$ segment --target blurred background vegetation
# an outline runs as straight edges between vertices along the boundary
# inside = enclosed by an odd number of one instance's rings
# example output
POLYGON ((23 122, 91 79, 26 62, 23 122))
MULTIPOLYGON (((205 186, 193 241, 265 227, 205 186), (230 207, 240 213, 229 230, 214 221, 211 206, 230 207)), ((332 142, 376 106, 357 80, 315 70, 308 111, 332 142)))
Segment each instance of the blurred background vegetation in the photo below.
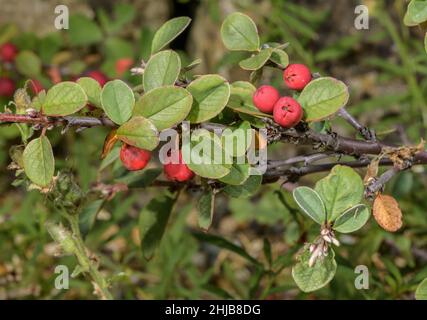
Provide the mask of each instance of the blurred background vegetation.
MULTIPOLYGON (((407 2, 398 0, 335 1, 331 0, 204 0, 194 1, 148 0, 108 1, 0 0, 0 44, 10 40, 21 50, 31 50, 41 59, 43 73, 36 78, 47 88, 52 85, 51 70, 59 70, 62 80, 73 79, 92 70, 101 70, 110 78, 121 78, 137 85, 141 80, 127 72, 119 75, 115 67, 117 59, 132 58, 134 67, 148 57, 152 33, 164 22, 173 17, 185 15, 193 19, 190 28, 171 45, 185 62, 200 57, 203 62, 193 73, 219 73, 231 80, 247 80, 250 75, 236 66, 242 54, 226 52, 219 35, 220 23, 230 12, 241 11, 252 17, 259 26, 262 42, 289 42, 288 53, 292 62, 306 63, 315 72, 335 77, 345 82, 351 90, 350 112, 366 125, 375 129, 381 138, 394 143, 418 143, 425 135, 427 123, 427 60, 421 28, 407 28, 402 24, 407 2), (64 4, 69 7, 71 28, 67 32, 54 29, 54 6, 64 4), (355 7, 358 3, 368 5, 370 18, 368 31, 354 29, 355 7)), ((256 195, 246 198, 217 197, 214 224, 207 235, 198 230, 195 209, 196 194, 188 193, 181 196, 157 254, 148 262, 143 259, 138 243, 138 214, 149 199, 161 191, 155 188, 137 189, 120 193, 111 201, 98 200, 86 211, 88 216, 86 243, 100 258, 103 272, 114 278, 113 292, 116 298, 129 299, 212 298, 303 299, 412 299, 417 284, 427 276, 427 180, 424 168, 416 167, 397 176, 386 189, 397 198, 404 214, 404 227, 395 234, 385 233, 373 220, 357 233, 340 238, 343 244, 336 252, 339 265, 336 277, 327 287, 311 294, 301 294, 289 274, 295 249, 319 230, 299 215, 288 193, 280 190, 279 184, 262 187, 256 195), (370 290, 356 290, 354 268, 361 264, 368 266, 370 273, 370 290)), ((10 146, 21 143, 17 126, 0 126, 0 299, 93 299, 91 284, 81 277, 71 280, 69 291, 54 289, 55 265, 64 264, 72 270, 75 265, 74 257, 55 257, 55 246, 43 225, 48 217, 55 219, 56 212, 47 205, 43 195, 12 186, 13 172, 6 169, 10 161, 8 153, 10 146)), ((110 166, 99 158, 107 131, 100 127, 77 133, 70 131, 62 136, 59 130, 51 135, 58 169, 71 168, 84 190, 98 181, 108 181, 125 173, 114 157, 110 166)), ((278 144, 269 149, 269 159, 280 159, 311 151, 306 148, 278 144)), ((28 77, 19 70, 1 67, 0 73, 22 86, 28 77)), ((264 73, 261 83, 272 83, 284 91, 280 72, 272 69, 264 73)), ((337 119, 333 124, 333 130, 346 135, 355 135, 347 124, 337 119)), ((301 184, 311 185, 323 175, 305 177, 301 184)), ((0 98, 1 107, 12 98, 0 98)))

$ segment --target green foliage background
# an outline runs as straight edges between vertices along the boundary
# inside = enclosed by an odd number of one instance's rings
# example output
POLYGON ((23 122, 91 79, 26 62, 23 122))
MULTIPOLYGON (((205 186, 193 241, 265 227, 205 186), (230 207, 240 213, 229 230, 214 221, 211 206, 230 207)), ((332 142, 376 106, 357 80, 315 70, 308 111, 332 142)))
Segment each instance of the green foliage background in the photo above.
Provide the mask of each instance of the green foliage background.
MULTIPOLYGON (((150 199, 163 191, 154 188, 118 193, 114 199, 104 203, 94 202, 92 210, 102 207, 86 237, 86 243, 99 256, 107 274, 114 275, 114 297, 125 299, 213 298, 302 299, 412 299, 416 287, 427 275, 427 180, 424 168, 417 167, 398 175, 387 187, 387 192, 396 197, 404 214, 404 227, 395 234, 386 233, 372 219, 359 232, 341 237, 342 246, 335 251, 338 267, 336 276, 327 287, 310 294, 301 293, 292 279, 291 270, 295 249, 318 233, 318 227, 300 215, 290 194, 285 191, 278 191, 278 185, 263 186, 255 196, 239 198, 217 197, 213 226, 206 235, 197 226, 196 202, 199 194, 182 194, 174 210, 160 247, 152 259, 146 262, 140 250, 138 231, 138 216, 150 199), (370 272, 370 290, 356 290, 354 267, 366 264, 370 272)), ((408 29, 402 22, 407 5, 402 1, 365 1, 370 10, 370 29, 358 31, 353 26, 355 1, 237 1, 229 1, 232 10, 245 12, 257 22, 263 42, 289 42, 288 52, 294 62, 306 63, 315 71, 344 81, 350 89, 349 111, 363 123, 375 129, 381 137, 392 142, 406 140, 416 143, 426 134, 427 56, 424 47, 422 27, 408 29)), ((75 265, 75 257, 55 257, 53 242, 44 227, 45 219, 55 217, 55 210, 46 205, 46 199, 36 191, 28 192, 12 186, 13 174, 7 170, 9 146, 19 142, 19 130, 14 126, 0 126, 0 298, 23 298, 84 299, 93 297, 91 284, 80 277, 71 280, 70 290, 54 290, 55 266, 65 264, 71 271, 75 265)), ((151 49, 151 39, 158 26, 141 23, 143 15, 132 8, 140 1, 127 1, 128 5, 117 6, 109 11, 95 8, 96 19, 87 19, 83 13, 72 16, 70 33, 58 32, 41 35, 23 31, 10 25, 2 25, 0 35, 10 39, 21 49, 35 51, 44 66, 68 53, 72 58, 61 64, 70 79, 86 70, 101 69, 111 78, 117 78, 113 63, 119 58, 147 57, 151 49)), ((237 68, 243 53, 225 51, 219 39, 219 30, 226 11, 217 0, 167 2, 173 15, 188 15, 189 6, 194 6, 192 30, 176 46, 183 63, 200 57, 199 53, 213 52, 194 73, 221 73, 231 80, 246 80, 249 73, 237 68)), ((111 169, 99 168, 101 151, 107 129, 94 128, 78 133, 71 131, 64 135, 56 130, 49 135, 56 155, 57 169, 71 168, 86 191, 100 177, 112 175, 111 169)), ((277 143, 270 151, 269 159, 285 158, 310 150, 277 143)), ((25 66, 33 57, 28 57, 12 76, 20 85, 28 77, 38 74, 37 63, 25 66)), ((271 83, 283 89, 280 71, 274 70, 263 74, 262 83, 271 83)), ((342 133, 352 132, 347 124, 337 120, 333 129, 342 133)), ((324 174, 306 177, 301 183, 312 187, 324 174)), ((125 172, 117 160, 112 169, 116 175, 125 172)), ((127 71, 122 77, 129 83, 138 83, 127 71)), ((49 78, 44 75, 39 78, 46 87, 51 86, 49 78)), ((4 98, 0 105, 8 104, 4 98)))

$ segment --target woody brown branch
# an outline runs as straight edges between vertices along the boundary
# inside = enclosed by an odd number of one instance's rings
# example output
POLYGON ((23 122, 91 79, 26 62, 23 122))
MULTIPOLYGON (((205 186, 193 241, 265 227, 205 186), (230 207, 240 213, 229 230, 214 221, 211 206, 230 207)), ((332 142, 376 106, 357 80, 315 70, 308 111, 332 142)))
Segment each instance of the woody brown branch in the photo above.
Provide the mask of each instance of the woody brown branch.
MULTIPOLYGON (((283 142, 290 142, 299 145, 321 146, 326 151, 358 157, 369 155, 379 155, 384 147, 395 147, 380 141, 367 141, 359 140, 342 136, 332 133, 320 133, 305 128, 301 130, 293 128, 291 129, 285 129, 274 124, 267 120, 267 125, 272 127, 281 134, 280 140, 283 142)), ((116 125, 109 119, 105 117, 68 116, 58 117, 48 116, 37 114, 34 116, 26 114, 22 114, 0 113, 0 124, 22 123, 33 124, 39 124, 43 126, 67 126, 87 128, 99 126, 116 127, 116 125)), ((305 166, 301 168, 297 168, 288 172, 295 176, 299 176, 320 171, 325 171, 338 162, 332 162, 334 163, 323 165, 305 166)), ((413 165, 420 164, 427 164, 427 151, 421 151, 414 156, 413 165)), ((368 165, 369 161, 364 160, 348 163, 349 166, 362 167, 368 165)), ((224 125, 212 123, 207 123, 203 126, 211 130, 216 128, 223 129, 224 125)), ((392 163, 386 159, 379 163, 383 165, 392 163)))

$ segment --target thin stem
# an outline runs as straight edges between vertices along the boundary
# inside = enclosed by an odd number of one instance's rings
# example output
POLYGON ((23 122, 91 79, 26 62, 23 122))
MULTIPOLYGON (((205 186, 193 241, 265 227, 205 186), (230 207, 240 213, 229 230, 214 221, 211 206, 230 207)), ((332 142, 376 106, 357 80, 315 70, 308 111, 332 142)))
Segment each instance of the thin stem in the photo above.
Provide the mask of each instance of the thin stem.
POLYGON ((108 288, 108 283, 98 270, 98 268, 88 255, 89 250, 86 247, 83 241, 80 231, 79 224, 78 215, 65 215, 70 225, 73 235, 74 240, 76 245, 76 253, 75 253, 80 265, 84 270, 88 272, 92 280, 95 287, 95 292, 99 294, 103 300, 112 300, 113 298, 108 288))

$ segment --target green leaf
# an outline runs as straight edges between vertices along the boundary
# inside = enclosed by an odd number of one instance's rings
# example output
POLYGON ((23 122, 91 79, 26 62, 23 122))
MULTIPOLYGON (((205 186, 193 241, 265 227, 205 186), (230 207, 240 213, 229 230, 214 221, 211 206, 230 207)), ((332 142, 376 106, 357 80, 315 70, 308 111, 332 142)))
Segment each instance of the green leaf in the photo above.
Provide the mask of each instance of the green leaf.
POLYGON ((407 11, 404 17, 404 24, 408 26, 414 26, 422 23, 426 21, 427 21, 427 2, 423 0, 412 0, 409 4, 407 10, 407 11))
POLYGON ((427 51, 427 34, 426 32, 424 39, 424 46, 426 53, 427 51))
POLYGON ((82 77, 77 80, 78 84, 82 87, 86 94, 88 98, 89 103, 97 107, 102 108, 101 99, 101 87, 99 83, 94 79, 90 77, 82 77))
POLYGON ((333 228, 335 230, 342 233, 350 233, 358 230, 364 226, 370 217, 370 213, 369 208, 363 204, 359 204, 347 210, 338 217, 334 223, 333 228))
POLYGON ((192 232, 192 234, 197 240, 201 241, 206 242, 213 245, 230 251, 235 253, 244 258, 255 265, 261 266, 261 263, 251 256, 242 248, 223 238, 218 236, 206 233, 198 232, 192 232))
POLYGON ((263 67, 268 60, 270 59, 272 52, 273 48, 266 48, 268 49, 264 49, 250 57, 246 59, 239 62, 239 65, 242 69, 247 70, 254 71, 252 70, 257 70, 263 67))
POLYGON ((17 56, 15 61, 16 65, 16 67, 21 74, 30 78, 34 78, 38 76, 41 72, 42 64, 40 59, 34 52, 30 51, 21 51, 17 56))
POLYGON ((43 102, 42 108, 44 113, 47 115, 56 116, 64 116, 72 114, 78 111, 84 107, 87 103, 88 99, 84 91, 81 86, 76 83, 69 81, 65 81, 67 82, 62 82, 55 85, 49 89, 43 102))
POLYGON ((152 54, 157 52, 166 46, 185 30, 192 20, 188 17, 182 16, 184 17, 177 17, 170 20, 161 26, 155 34, 152 43, 151 50, 152 54))
POLYGON ((347 86, 342 82, 336 79, 329 77, 322 77, 312 81, 304 88, 299 97, 298 100, 304 110, 306 122, 319 121, 328 117, 335 113, 348 102, 349 95, 347 86))
POLYGON ((289 63, 289 59, 288 55, 284 50, 278 49, 273 49, 272 53, 271 54, 270 60, 277 65, 282 68, 286 68, 287 67, 289 63))
POLYGON ((231 166, 229 174, 228 174, 218 180, 229 185, 240 185, 244 183, 249 177, 250 169, 250 165, 248 164, 239 164, 235 163, 231 166))
POLYGON ((253 95, 256 90, 255 86, 249 82, 245 81, 236 81, 231 84, 230 89, 230 97, 228 103, 228 107, 233 108, 231 109, 238 108, 243 108, 247 107, 254 111, 259 111, 253 104, 253 95))
POLYGON ((80 14, 70 15, 69 22, 69 28, 67 31, 69 41, 72 46, 87 46, 99 42, 104 38, 101 31, 97 24, 89 18, 80 14))
POLYGON ((23 159, 24 169, 25 173, 30 180, 34 183, 42 187, 48 186, 52 180, 54 174, 54 170, 55 162, 53 153, 51 145, 48 139, 44 135, 31 141, 26 147, 23 153, 23 159))
POLYGON ((214 211, 214 204, 215 196, 212 190, 210 190, 204 193, 203 193, 198 202, 198 212, 199 210, 198 221, 199 227, 205 230, 208 230, 211 225, 213 217, 214 211))
POLYGON ((225 192, 230 196, 235 198, 244 197, 249 197, 256 193, 261 185, 262 181, 262 175, 255 174, 257 175, 252 175, 242 184, 237 186, 233 185, 227 185, 224 189, 225 192))
POLYGON ((149 120, 143 117, 139 116, 135 116, 125 123, 118 128, 116 134, 118 139, 119 139, 127 144, 143 149, 151 151, 157 147, 159 143, 159 134, 156 128, 153 123, 149 120))
POLYGON ((141 247, 144 258, 148 260, 152 258, 156 249, 160 243, 162 237, 166 228, 172 210, 176 199, 166 195, 161 195, 151 200, 142 210, 139 217, 139 227, 141 242, 141 247))
POLYGON ((143 83, 144 91, 147 92, 153 89, 164 86, 169 85, 173 85, 177 79, 179 75, 181 67, 181 62, 178 54, 171 50, 165 50, 167 51, 162 51, 152 56, 148 62, 145 69, 143 76, 143 83))
POLYGON ((326 221, 326 217, 325 206, 319 194, 314 190, 308 187, 302 186, 294 189, 293 196, 296 202, 303 212, 312 219, 316 222, 321 225, 326 221))
POLYGON ((223 130, 221 137, 223 147, 225 151, 234 157, 243 157, 250 146, 252 142, 252 136, 253 134, 250 123, 247 121, 243 121, 236 127, 231 127, 223 130))
POLYGON ((167 129, 184 120, 187 116, 191 108, 192 102, 192 96, 188 91, 182 88, 170 86, 157 88, 145 94, 138 100, 135 106, 134 115, 141 115, 151 120, 157 128, 159 130, 167 129))
POLYGON ((427 278, 425 278, 418 286, 415 293, 415 298, 418 300, 427 300, 427 278))
POLYGON ((227 175, 230 171, 232 160, 230 156, 226 154, 222 147, 221 140, 215 135, 204 129, 199 129, 192 132, 190 143, 186 143, 182 145, 183 156, 183 160, 193 172, 202 177, 213 179, 218 179, 227 175))
POLYGON ((228 16, 224 21, 221 27, 221 35, 223 42, 227 49, 232 50, 253 51, 257 51, 259 47, 260 43, 257 28, 255 24, 250 17, 241 13, 236 12, 228 16))
POLYGON ((120 80, 114 80, 106 83, 103 88, 101 92, 101 100, 102 106, 105 112, 110 119, 117 124, 121 125, 130 119, 135 104, 135 100, 134 95, 131 88, 127 84, 120 80))
POLYGON ((188 120, 193 123, 198 123, 206 121, 216 116, 223 110, 227 103, 230 95, 230 87, 228 82, 222 77, 218 75, 205 75, 198 78, 187 86, 187 90, 193 95, 193 104, 190 112, 188 116, 188 120))
POLYGON ((311 268, 308 264, 311 255, 309 251, 309 246, 306 246, 303 251, 298 258, 298 262, 292 269, 292 275, 296 283, 301 290, 305 292, 311 292, 319 289, 323 287, 329 283, 333 278, 335 274, 337 267, 335 259, 334 260, 335 255, 334 251, 330 249, 329 253, 326 257, 318 258, 313 266, 311 268))
POLYGON ((349 167, 340 165, 335 165, 328 176, 320 180, 316 184, 315 189, 323 200, 326 209, 328 221, 331 222, 335 220, 338 216, 346 210, 361 202, 363 196, 364 188, 362 180, 358 173, 353 169, 349 167))
POLYGON ((86 235, 92 228, 95 222, 96 218, 96 217, 102 206, 104 202, 103 198, 98 200, 95 200, 91 202, 90 202, 83 207, 81 212, 79 215, 79 223, 80 229, 83 235, 86 235))

